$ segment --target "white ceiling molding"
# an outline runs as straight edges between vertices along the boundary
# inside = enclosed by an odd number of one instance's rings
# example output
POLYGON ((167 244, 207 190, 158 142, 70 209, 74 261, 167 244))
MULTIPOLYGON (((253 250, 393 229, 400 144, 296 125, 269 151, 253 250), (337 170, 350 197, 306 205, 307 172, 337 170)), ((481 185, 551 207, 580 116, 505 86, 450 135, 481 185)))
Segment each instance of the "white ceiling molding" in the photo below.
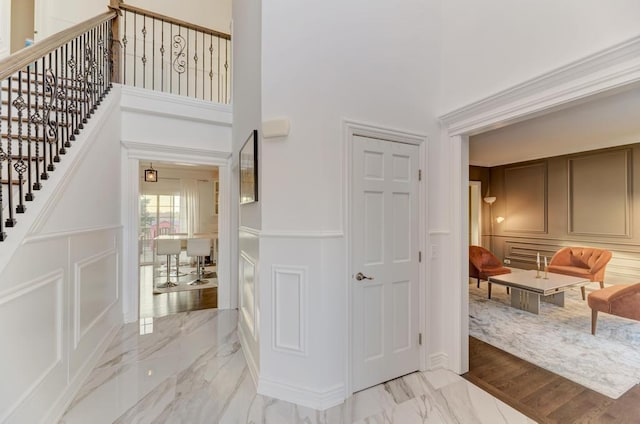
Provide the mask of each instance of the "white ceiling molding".
POLYGON ((449 136, 460 135, 472 135, 498 128, 555 110, 565 105, 596 95, 640 83, 640 36, 631 39, 552 71, 476 102, 442 115, 439 120, 447 130, 449 136))

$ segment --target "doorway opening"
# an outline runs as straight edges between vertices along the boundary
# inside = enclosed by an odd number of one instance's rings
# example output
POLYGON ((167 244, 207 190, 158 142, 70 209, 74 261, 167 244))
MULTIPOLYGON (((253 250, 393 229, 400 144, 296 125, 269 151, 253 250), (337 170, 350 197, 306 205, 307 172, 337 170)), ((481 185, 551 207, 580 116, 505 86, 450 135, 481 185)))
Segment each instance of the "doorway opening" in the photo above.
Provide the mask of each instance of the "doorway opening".
POLYGON ((139 316, 142 321, 175 313, 218 307, 218 220, 220 199, 219 194, 219 166, 139 162, 139 220, 138 225, 139 285, 139 316), (145 181, 145 171, 151 167, 158 173, 154 181, 145 181))

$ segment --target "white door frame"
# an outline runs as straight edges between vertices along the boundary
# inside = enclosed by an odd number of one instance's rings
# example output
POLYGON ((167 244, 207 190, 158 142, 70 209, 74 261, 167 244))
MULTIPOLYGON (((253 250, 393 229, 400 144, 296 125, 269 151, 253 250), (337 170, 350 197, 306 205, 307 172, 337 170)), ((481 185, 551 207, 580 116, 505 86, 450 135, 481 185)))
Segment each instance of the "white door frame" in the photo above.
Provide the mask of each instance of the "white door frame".
POLYGON ((196 151, 177 147, 157 146, 123 141, 121 160, 121 182, 123 238, 123 282, 122 286, 124 322, 136 322, 139 314, 139 264, 137 231, 139 222, 139 161, 161 161, 180 162, 219 167, 219 198, 223 199, 219 204, 218 227, 218 274, 220 281, 227 283, 219 285, 218 292, 218 309, 235 308, 237 285, 231 278, 234 257, 231 248, 231 159, 230 154, 216 154, 206 151, 196 151))
POLYGON ((427 223, 427 196, 428 192, 427 171, 427 135, 415 133, 344 119, 343 124, 343 176, 344 186, 343 201, 345 206, 343 210, 343 221, 346 244, 346 268, 345 282, 346 312, 345 321, 347 325, 345 336, 346 356, 345 399, 353 394, 353 384, 352 371, 353 367, 352 325, 352 304, 353 296, 351 252, 352 247, 351 202, 352 195, 351 176, 353 153, 353 136, 361 136, 388 141, 405 143, 419 146, 419 166, 422 171, 422 180, 418 188, 419 202, 418 228, 419 232, 419 248, 422 253, 422 260, 419 264, 419 289, 420 295, 419 310, 419 330, 423 337, 420 355, 420 369, 425 371, 427 364, 426 356, 428 351, 429 336, 426 318, 428 314, 428 293, 429 289, 427 267, 426 248, 428 244, 427 223))
POLYGON ((442 317, 445 321, 451 319, 454 323, 451 333, 445 333, 445 345, 450 346, 450 369, 462 374, 468 370, 468 290, 461 290, 468 285, 468 244, 466 227, 468 208, 468 136, 477 134, 524 120, 565 107, 570 103, 620 90, 640 83, 640 35, 591 55, 533 79, 461 108, 440 117, 443 130, 441 143, 449 146, 452 191, 459 187, 459 196, 453 196, 451 207, 452 217, 450 228, 451 240, 449 251, 443 256, 451 259, 452 263, 442 265, 453 271, 450 275, 452 282, 457 281, 443 309, 451 312, 452 316, 442 317))

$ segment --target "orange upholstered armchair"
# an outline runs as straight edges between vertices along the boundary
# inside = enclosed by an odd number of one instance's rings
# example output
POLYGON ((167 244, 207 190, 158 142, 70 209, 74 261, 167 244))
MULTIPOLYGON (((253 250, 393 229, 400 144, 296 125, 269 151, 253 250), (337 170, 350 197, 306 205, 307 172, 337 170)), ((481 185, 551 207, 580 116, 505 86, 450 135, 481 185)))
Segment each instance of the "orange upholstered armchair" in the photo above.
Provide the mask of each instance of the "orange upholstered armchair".
MULTIPOLYGON (((605 269, 612 256, 611 252, 607 250, 588 247, 565 247, 556 252, 552 258, 547 268, 548 272, 587 278, 593 282, 599 282, 601 288, 604 288, 604 279, 605 269)), ((585 286, 581 287, 583 301, 585 299, 585 286)))
MULTIPOLYGON (((482 247, 481 246, 469 246, 469 276, 472 278, 477 278, 477 286, 480 287, 480 280, 482 279, 486 280, 491 276, 506 274, 511 272, 511 270, 503 266, 502 262, 488 250, 482 247)), ((488 285, 488 298, 491 298, 491 282, 488 285)))
POLYGON ((588 297, 588 304, 592 311, 592 334, 595 335, 598 312, 603 312, 622 317, 640 321, 640 282, 632 285, 615 285, 590 293, 588 297))

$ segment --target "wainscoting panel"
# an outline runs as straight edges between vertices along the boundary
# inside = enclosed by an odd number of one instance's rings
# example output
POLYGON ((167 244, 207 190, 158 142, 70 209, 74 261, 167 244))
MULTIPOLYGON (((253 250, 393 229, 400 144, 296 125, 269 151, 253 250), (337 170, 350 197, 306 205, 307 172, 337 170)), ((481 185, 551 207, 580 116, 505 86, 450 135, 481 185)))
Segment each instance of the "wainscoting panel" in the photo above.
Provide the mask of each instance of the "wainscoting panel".
POLYGON ((0 375, 4 383, 0 385, 0 422, 4 422, 7 417, 45 380, 56 366, 61 364, 63 344, 62 310, 63 306, 63 270, 58 270, 18 286, 15 290, 0 294, 0 335, 2 346, 0 353, 0 375), (23 311, 29 311, 29 315, 25 316, 23 311), (24 317, 17 321, 16 317, 24 317))
POLYGON ((640 246, 622 243, 597 243, 555 239, 539 240, 528 238, 509 238, 495 244, 497 256, 510 260, 510 266, 515 268, 530 269, 536 269, 536 255, 539 251, 542 259, 545 255, 549 261, 555 252, 564 246, 588 246, 605 249, 612 251, 612 258, 606 267, 605 284, 628 284, 640 282, 640 246))
POLYGON ((273 326, 272 333, 273 337, 272 346, 273 350, 303 355, 308 355, 306 341, 308 332, 307 327, 308 304, 307 297, 307 279, 308 269, 304 267, 296 267, 273 265, 272 270, 272 303, 272 320, 273 326))
POLYGON ((92 256, 76 263, 73 281, 74 309, 74 349, 76 349, 83 338, 104 316, 117 302, 119 298, 118 265, 118 252, 114 249, 92 256))
POLYGON ((239 277, 241 290, 240 293, 240 308, 244 322, 250 332, 251 336, 255 339, 257 337, 256 326, 256 300, 255 291, 256 287, 255 283, 256 279, 256 262, 245 252, 241 250, 240 255, 239 277))
POLYGON ((520 166, 509 167, 504 170, 504 182, 506 210, 505 230, 513 232, 547 233, 547 166, 545 162, 520 166))
POLYGON ((613 237, 631 237, 630 221, 632 200, 631 185, 631 149, 625 149, 568 158, 569 207, 568 220, 569 234, 591 235, 613 237))

